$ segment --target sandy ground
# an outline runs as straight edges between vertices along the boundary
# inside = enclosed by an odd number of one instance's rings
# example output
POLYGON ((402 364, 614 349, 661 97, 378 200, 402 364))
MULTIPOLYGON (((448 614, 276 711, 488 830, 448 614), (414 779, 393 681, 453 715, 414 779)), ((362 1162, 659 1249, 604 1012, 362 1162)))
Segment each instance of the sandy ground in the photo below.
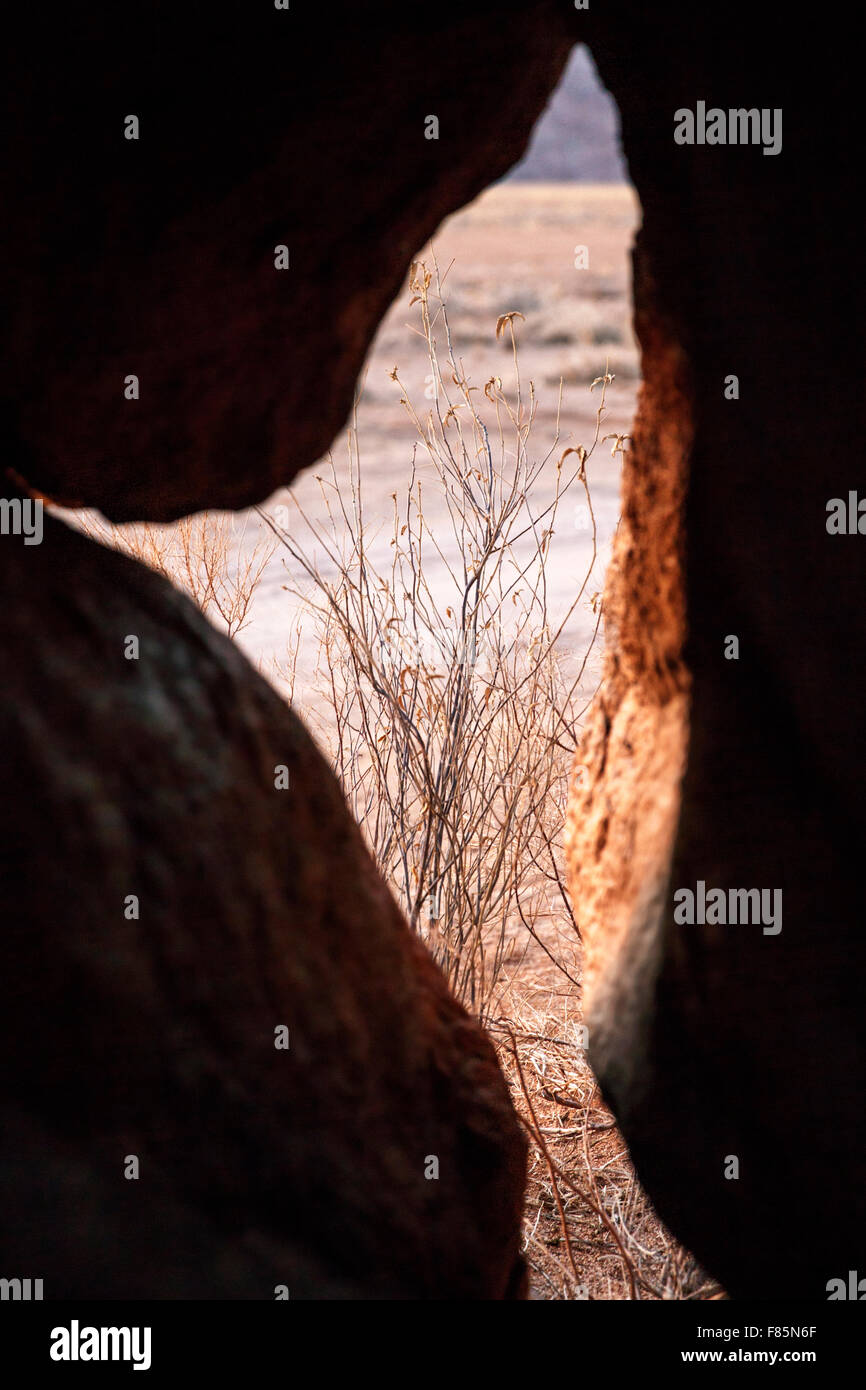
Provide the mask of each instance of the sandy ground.
MULTIPOLYGON (((638 356, 631 331, 629 251, 640 214, 634 192, 626 185, 512 184, 495 185, 445 223, 417 258, 432 267, 434 253, 442 278, 456 353, 471 381, 481 387, 492 376, 500 376, 506 389, 511 385, 511 344, 494 336, 498 316, 515 310, 526 316, 517 326, 521 379, 534 382, 539 403, 533 438, 540 457, 553 444, 560 382, 564 382, 557 457, 566 447, 592 443, 599 392, 588 384, 608 368, 615 374, 602 433, 629 431, 638 387, 638 356), (577 247, 586 247, 586 267, 575 266, 577 247)), ((366 517, 382 559, 386 559, 393 492, 406 484, 415 434, 390 372, 398 366, 401 380, 420 413, 425 407, 425 384, 430 368, 406 285, 380 327, 362 373, 358 425, 366 517)), ((586 599, 563 632, 561 648, 579 658, 595 625, 588 598, 600 589, 618 514, 620 461, 607 443, 596 450, 588 469, 599 540, 599 554, 586 599)), ((281 658, 300 608, 288 592, 284 552, 278 551, 266 568, 250 621, 238 641, 268 675, 273 657, 281 658)), ((563 506, 549 558, 550 605, 554 622, 567 613, 591 560, 591 531, 581 495, 563 506)), ((310 622, 303 629, 295 694, 296 705, 302 709, 314 700, 314 672, 318 647, 310 622)), ((291 491, 317 525, 326 520, 315 466, 297 480, 291 491)), ((428 524, 446 536, 444 504, 435 492, 428 494, 428 524)), ((233 523, 246 546, 263 532, 259 518, 237 516, 233 523)), ((266 509, 298 527, 286 496, 278 492, 266 509)), ((333 445, 334 464, 341 478, 347 471, 345 439, 333 445)))

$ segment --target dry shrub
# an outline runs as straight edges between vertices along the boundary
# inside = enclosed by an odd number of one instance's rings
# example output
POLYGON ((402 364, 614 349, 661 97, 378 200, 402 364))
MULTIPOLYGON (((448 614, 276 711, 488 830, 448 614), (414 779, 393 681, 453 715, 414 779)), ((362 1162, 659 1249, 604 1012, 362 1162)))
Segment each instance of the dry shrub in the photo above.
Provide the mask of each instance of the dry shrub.
POLYGON ((515 322, 521 314, 502 314, 495 332, 511 341, 511 379, 474 386, 455 350, 436 266, 414 266, 410 284, 430 364, 431 402, 419 411, 395 368, 392 374, 416 440, 404 487, 393 493, 386 545, 367 509, 356 413, 349 430, 346 468, 339 474, 332 457, 319 481, 325 522, 317 522, 296 502, 297 526, 260 513, 285 549, 290 589, 316 616, 321 655, 318 730, 384 876, 438 960, 453 989, 488 1027, 532 1143, 524 1246, 535 1298, 706 1298, 719 1292, 662 1226, 642 1190, 586 1061, 580 1000, 581 948, 564 885, 561 835, 571 765, 586 698, 582 685, 601 618, 601 602, 592 591, 598 539, 585 467, 599 443, 612 439, 612 453, 622 451, 627 435, 601 435, 610 372, 591 383, 601 391, 590 448, 560 449, 561 388, 553 440, 537 448, 537 393, 521 381, 515 322), (591 554, 571 606, 554 626, 548 600, 549 547, 567 496, 584 498, 592 526, 591 554), (556 642, 580 602, 590 602, 596 618, 593 636, 577 662, 560 652, 556 642), (447 524, 431 522, 430 495, 445 503, 447 524))
MULTIPOLYGON (((501 315, 495 330, 511 344, 511 379, 474 386, 455 351, 437 269, 413 266, 412 288, 431 368, 432 399, 421 413, 394 369, 392 376, 417 438, 405 486, 393 495, 386 548, 367 515, 356 414, 348 435, 347 469, 339 476, 332 457, 320 483, 326 523, 316 523, 297 503, 298 531, 259 511, 275 541, 245 546, 230 517, 207 512, 173 526, 113 526, 90 515, 76 518, 90 536, 140 559, 186 590, 206 614, 233 637, 249 622, 252 599, 277 543, 284 548, 291 588, 318 627, 321 702, 309 710, 382 872, 458 994, 490 1031, 531 1142, 524 1243, 535 1299, 695 1299, 720 1297, 720 1291, 662 1227, 642 1189, 586 1060, 581 1008, 581 947, 564 884, 561 836, 571 763, 587 698, 583 686, 603 610, 594 585, 598 538, 585 466, 599 443, 612 438, 614 453, 622 451, 627 435, 601 435, 610 371, 591 383, 601 391, 590 448, 560 449, 561 384, 553 440, 536 450, 538 404, 533 384, 521 382, 514 313, 501 315), (566 497, 583 497, 592 525, 591 555, 570 609, 554 626, 547 597, 550 545, 566 497), (577 661, 561 652, 557 641, 578 603, 590 603, 596 619, 592 638, 577 661), (447 529, 432 528, 426 500, 434 488, 447 507, 447 529)), ((272 663, 285 689, 294 687, 302 634, 296 612, 286 659, 272 663)))
MULTIPOLYGON (((433 273, 420 263, 413 267, 411 285, 429 358, 432 402, 419 414, 395 367, 392 376, 417 436, 405 486, 393 495, 387 550, 368 520, 356 418, 349 432, 347 471, 340 477, 334 465, 319 479, 326 523, 317 523, 296 503, 300 525, 290 527, 261 512, 288 553, 293 591, 317 613, 327 718, 318 721, 348 798, 383 873, 395 889, 412 925, 423 934, 456 993, 482 1018, 506 958, 523 947, 532 925, 526 902, 540 899, 569 911, 562 873, 560 834, 588 651, 574 670, 557 655, 556 639, 587 592, 598 549, 585 466, 599 440, 609 376, 602 377, 595 438, 590 449, 559 449, 559 425, 546 448, 535 448, 536 393, 521 381, 514 313, 500 316, 495 333, 511 340, 512 382, 491 378, 482 389, 472 385, 454 350, 446 307, 433 273), (553 626, 548 601, 547 558, 564 501, 575 489, 585 497, 592 523, 592 557, 568 612, 553 626), (426 502, 432 491, 448 510, 445 528, 431 527, 426 502)), ((596 599, 596 633, 602 612, 596 599)))
POLYGON ((231 514, 205 511, 172 524, 162 525, 147 522, 116 525, 94 512, 68 513, 68 519, 92 539, 146 564, 189 595, 208 619, 230 637, 235 637, 250 623, 253 598, 275 549, 275 543, 258 538, 251 548, 245 544, 249 516, 239 519, 231 514))

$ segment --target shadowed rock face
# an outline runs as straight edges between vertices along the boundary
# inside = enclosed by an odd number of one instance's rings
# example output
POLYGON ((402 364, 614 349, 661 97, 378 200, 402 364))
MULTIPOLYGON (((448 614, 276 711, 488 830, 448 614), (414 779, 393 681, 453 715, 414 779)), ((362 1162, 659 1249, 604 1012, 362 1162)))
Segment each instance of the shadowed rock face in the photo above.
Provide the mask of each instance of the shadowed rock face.
POLYGON ((203 507, 242 507, 260 501, 326 450, 347 417, 364 354, 415 253, 446 213, 464 204, 516 162, 570 49, 553 4, 511 14, 494 4, 442 7, 435 21, 397 5, 365 5, 353 20, 225 0, 197 11, 160 0, 130 0, 130 42, 98 8, 56 14, 13 50, 2 99, 15 142, 6 186, 16 213, 0 273, 6 312, 0 378, 8 462, 33 486, 59 499, 98 506, 114 519, 171 519, 203 507), (129 373, 140 377, 140 400, 126 401, 123 382, 129 373), (439 116, 440 140, 425 140, 425 117, 439 116), (140 140, 124 138, 126 115, 140 118, 140 140), (275 269, 275 246, 288 247, 289 269, 275 269))
POLYGON ((4 792, 2 818, 5 914, 0 992, 0 1054, 3 1058, 3 1269, 39 1269, 48 1297, 273 1297, 276 1284, 287 1284, 292 1297, 498 1298, 520 1289, 519 1229, 525 1158, 523 1139, 490 1043, 456 1003, 379 878, 328 768, 297 718, 187 600, 147 569, 104 550, 51 517, 40 547, 1 546, 2 607, 4 792), (140 1180, 124 1181, 124 1159, 138 1156, 140 1180), (139 660, 124 658, 128 636, 138 636, 139 660), (424 1176, 430 1155, 439 1159, 439 1180, 424 1176), (274 1047, 279 1026, 289 1027, 288 1049, 274 1047), (139 900, 139 919, 124 915, 131 893, 139 900), (284 766, 289 789, 274 786, 284 766))
MULTIPOLYGON (((51 522, 41 547, 2 536, 3 888, 6 917, 0 974, 3 1081, 3 1270, 38 1270, 48 1296, 270 1297, 281 1283, 296 1297, 514 1298, 523 1290, 519 1240, 526 1144, 489 1042, 453 1000, 376 874, 332 775, 299 723, 230 644, 220 641, 182 598, 145 572, 51 522), (139 1156, 141 1180, 123 1181, 125 1155, 139 1156), (274 1049, 274 1028, 290 1027, 290 1051, 274 1049), (124 660, 126 635, 139 635, 140 659, 124 660), (140 897, 140 920, 124 920, 127 895, 140 897), (290 790, 274 788, 276 765, 289 767, 290 790), (439 1180, 424 1174, 435 1154, 439 1180)), ((1 98, 14 138, 7 173, 7 205, 16 208, 0 267, 7 313, 2 340, 2 414, 8 475, 58 499, 95 504, 113 518, 159 518, 260 500, 324 450, 344 421, 365 350, 414 253, 441 219, 515 162, 570 50, 563 30, 489 7, 453 8, 447 42, 399 6, 365 7, 354 29, 332 17, 243 4, 191 7, 148 2, 127 7, 121 28, 108 12, 41 14, 12 55, 1 98), (508 84, 509 102, 489 99, 483 74, 508 84), (442 140, 423 139, 427 115, 439 116, 442 140), (140 400, 123 398, 127 374, 140 377, 140 400), (140 141, 124 140, 126 116, 139 116, 140 141), (289 245, 289 271, 275 270, 275 246, 289 245)))
MULTIPOLYGON (((332 18, 230 4, 187 15, 164 3, 123 6, 123 32, 92 12, 35 15, 0 89, 16 135, 6 190, 15 214, 0 263, 6 312, 0 381, 7 464, 33 487, 127 520, 259 501, 320 454, 343 423, 366 347, 412 256, 439 221, 514 163, 575 39, 584 38, 621 111, 625 152, 645 213, 635 257, 635 302, 645 384, 624 483, 624 518, 607 590, 608 674, 583 745, 569 821, 572 891, 589 952, 586 997, 591 1057, 661 1214, 734 1294, 825 1296, 826 1281, 862 1264, 863 1040, 860 862, 863 856, 864 538, 827 536, 825 502, 856 486, 849 445, 860 437, 863 297, 846 132, 860 119, 840 21, 780 57, 789 7, 766 4, 744 30, 678 3, 653 8, 612 2, 581 15, 565 4, 464 5, 429 16, 397 6, 366 6, 355 31, 332 18), (784 109, 784 150, 674 145, 674 110, 698 103, 784 109), (672 892, 700 881, 723 888, 782 888, 784 929, 676 925, 672 892), (141 141, 123 140, 123 118, 140 117, 141 141), (140 376, 141 400, 123 399, 127 374, 140 376), (291 269, 275 271, 274 246, 286 243, 291 269), (422 138, 427 115, 440 118, 440 140, 422 138), (739 376, 740 400, 723 398, 727 374, 739 376), (723 658, 729 634, 740 639, 739 661, 723 658), (833 98, 814 100, 816 72, 833 98)), ((41 1272, 48 1293, 260 1297, 286 1282, 295 1296, 500 1296, 514 1291, 524 1146, 488 1045, 453 1002, 377 880, 332 779, 301 728, 242 659, 156 578, 52 524, 41 548, 2 536, 5 915, 0 984, 4 1078, 4 1264, 41 1272), (142 1181, 119 1181, 124 1154, 140 1155, 142 1181), (123 661, 125 634, 141 634, 141 660, 123 661), (290 1053, 273 1050, 273 1026, 291 1027, 290 1053), (140 893, 141 921, 124 921, 123 898, 140 893), (424 1155, 440 1156, 440 1183, 423 1180, 424 1155), (272 786, 278 762, 291 768, 290 792, 272 786)))

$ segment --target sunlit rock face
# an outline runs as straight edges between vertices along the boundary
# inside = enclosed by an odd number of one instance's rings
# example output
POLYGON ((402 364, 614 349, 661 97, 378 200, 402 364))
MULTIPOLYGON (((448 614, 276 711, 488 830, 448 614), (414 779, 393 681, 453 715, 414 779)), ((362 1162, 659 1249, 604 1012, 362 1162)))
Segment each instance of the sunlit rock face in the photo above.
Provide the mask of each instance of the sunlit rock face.
POLYGON ((625 150, 645 215, 635 254, 635 315, 645 382, 624 481, 623 520, 607 585, 607 673, 578 760, 569 819, 571 884, 589 959, 585 996, 591 1057, 659 1212, 733 1294, 826 1298, 828 1282, 861 1265, 864 1236, 864 944, 860 879, 866 806, 859 784, 865 754, 861 694, 866 685, 866 557, 859 534, 833 534, 831 499, 845 499, 858 482, 849 442, 862 428, 863 294, 856 225, 849 213, 857 179, 839 131, 856 125, 853 79, 832 58, 845 34, 815 34, 780 61, 781 6, 751 16, 748 35, 704 14, 697 34, 683 4, 646 11, 615 4, 593 15, 592 55, 620 107, 625 150), (677 912, 677 894, 758 889, 781 892, 781 924, 677 912), (816 74, 832 74, 832 98, 816 104, 810 93, 816 74), (754 143, 732 144, 748 108, 754 143))

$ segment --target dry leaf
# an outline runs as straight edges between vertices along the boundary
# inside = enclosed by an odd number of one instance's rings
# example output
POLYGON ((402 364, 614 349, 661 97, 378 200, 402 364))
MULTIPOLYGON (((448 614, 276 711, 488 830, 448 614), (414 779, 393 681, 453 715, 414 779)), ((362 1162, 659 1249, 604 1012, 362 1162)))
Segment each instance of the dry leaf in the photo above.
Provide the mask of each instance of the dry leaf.
POLYGON ((513 323, 514 319, 519 318, 525 321, 525 316, 518 311, 512 311, 499 316, 496 325, 496 338, 498 339, 504 330, 506 325, 511 325, 513 330, 513 323))

